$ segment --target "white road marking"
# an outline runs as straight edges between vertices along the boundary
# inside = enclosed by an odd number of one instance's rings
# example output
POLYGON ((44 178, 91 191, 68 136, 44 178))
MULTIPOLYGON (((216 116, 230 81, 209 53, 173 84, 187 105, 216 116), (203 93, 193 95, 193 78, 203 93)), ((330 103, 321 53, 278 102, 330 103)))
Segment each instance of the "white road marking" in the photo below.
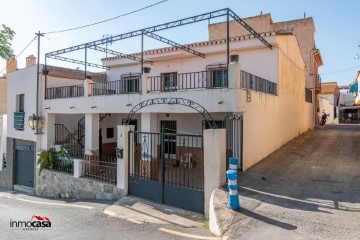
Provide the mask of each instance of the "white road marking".
POLYGON ((20 201, 32 203, 39 204, 47 205, 58 206, 73 207, 87 209, 93 209, 93 207, 89 206, 74 204, 68 204, 58 203, 44 202, 31 200, 20 198, 10 196, 6 195, 0 195, 0 197, 5 197, 10 199, 14 199, 20 201))
POLYGON ((138 225, 143 224, 145 223, 140 221, 139 221, 135 219, 130 218, 126 219, 126 220, 136 224, 140 224, 138 225))
POLYGON ((219 237, 210 237, 198 235, 191 234, 179 232, 174 230, 164 228, 160 228, 157 230, 161 231, 175 235, 179 236, 184 237, 195 239, 206 240, 221 240, 221 238, 219 237))

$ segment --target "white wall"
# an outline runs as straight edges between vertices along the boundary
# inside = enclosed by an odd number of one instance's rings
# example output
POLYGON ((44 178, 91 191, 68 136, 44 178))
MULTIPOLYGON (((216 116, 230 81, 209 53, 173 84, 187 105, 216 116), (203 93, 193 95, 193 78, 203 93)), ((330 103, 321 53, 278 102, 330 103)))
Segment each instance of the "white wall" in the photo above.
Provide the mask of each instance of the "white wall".
POLYGON ((336 99, 334 98, 336 98, 335 94, 319 94, 318 97, 321 98, 325 99, 330 103, 328 104, 335 105, 336 103, 336 99))
MULTIPOLYGON (((9 74, 8 83, 8 98, 7 102, 8 120, 8 124, 7 129, 8 137, 26 140, 31 141, 37 141, 37 136, 33 130, 29 128, 28 123, 28 117, 35 113, 36 113, 36 80, 37 66, 35 65, 30 67, 13 72, 9 74), (20 94, 24 94, 25 119, 24 130, 22 131, 16 130, 13 128, 14 114, 17 111, 16 106, 16 96, 20 94)), ((38 86, 41 87, 41 85, 38 86)))
POLYGON ((62 124, 69 130, 73 133, 78 129, 78 121, 85 115, 81 114, 56 114, 55 117, 55 124, 62 124))
POLYGON ((2 157, 5 152, 6 155, 7 149, 6 151, 7 143, 7 115, 5 114, 1 114, 0 117, 0 172, 2 169, 2 157))
MULTIPOLYGON (((117 140, 118 130, 117 126, 122 124, 122 119, 126 119, 127 118, 127 114, 111 114, 113 115, 107 117, 100 122, 100 126, 102 134, 102 139, 103 144, 105 143, 109 143, 116 142, 117 140), (114 137, 112 138, 107 138, 106 134, 107 130, 107 128, 114 128, 114 137)), ((136 115, 132 118, 137 120, 137 130, 140 131, 141 121, 141 119, 140 114, 134 114, 136 115)))
MULTIPOLYGON (((59 99, 45 100, 43 103, 43 112, 69 114, 98 113, 129 113, 132 108, 137 104, 145 100, 162 97, 174 97, 190 99, 201 105, 210 112, 237 112, 238 107, 237 100, 238 98, 236 89, 211 89, 207 90, 201 89, 197 89, 185 91, 167 92, 153 92, 145 94, 124 94, 100 96, 94 96, 74 98, 59 99), (218 103, 222 101, 222 105, 218 103)), ((168 113, 190 113, 194 110, 184 106, 164 104, 166 105, 153 105, 143 109, 139 112, 168 113)))
MULTIPOLYGON (((173 92, 152 92, 145 94, 125 94, 102 96, 88 96, 76 98, 47 100, 44 101, 44 106, 51 109, 45 110, 50 113, 127 113, 139 102, 149 99, 161 97, 179 97, 193 100, 201 105, 210 112, 239 112, 237 90, 230 88, 224 89, 206 89, 180 90, 173 92)), ((171 72, 185 73, 202 71, 206 70, 206 65, 226 64, 226 45, 224 43, 205 46, 198 46, 192 48, 206 54, 205 59, 182 51, 170 52, 164 52, 160 54, 152 54, 145 57, 154 61, 151 70, 150 76, 158 76, 162 73, 171 72)), ((248 39, 237 42, 231 42, 231 50, 232 54, 238 53, 241 69, 248 72, 273 82, 277 82, 279 78, 278 66, 279 60, 278 51, 269 49, 256 39, 248 39)), ((105 66, 112 66, 108 73, 108 80, 112 81, 120 79, 121 74, 140 72, 140 64, 126 59, 116 59, 103 62, 105 66)), ((175 106, 154 105, 140 111, 155 113, 190 113, 193 111, 187 107, 175 106)), ((268 41, 275 43, 275 36, 267 37, 268 41)))
POLYGON ((57 77, 47 76, 47 86, 45 87, 50 88, 54 87, 69 86, 80 85, 84 83, 84 80, 78 80, 74 79, 64 78, 57 77))
POLYGON ((327 114, 330 114, 327 119, 326 122, 326 124, 333 124, 334 122, 335 110, 334 105, 330 103, 328 99, 320 97, 319 98, 319 107, 320 111, 318 112, 318 116, 320 120, 324 109, 327 114))
MULTIPOLYGON (((202 123, 203 119, 202 115, 194 111, 194 113, 182 113, 184 114, 172 113, 167 118, 165 113, 156 114, 157 119, 156 128, 151 131, 160 132, 161 125, 160 127, 160 121, 177 121, 177 133, 182 134, 202 134, 202 123)), ((104 119, 100 124, 100 128, 102 129, 103 143, 116 142, 117 130, 117 125, 121 125, 121 121, 127 117, 127 114, 112 114, 111 116, 104 119), (111 128, 114 127, 114 138, 106 138, 106 128, 111 128)), ((223 120, 225 114, 230 116, 232 115, 231 111, 226 113, 211 113, 212 117, 216 120, 223 120)), ((132 118, 137 120, 137 131, 144 131, 141 128, 141 114, 137 114, 132 118)))
POLYGON ((353 106, 355 102, 355 97, 350 93, 341 93, 339 98, 339 102, 338 105, 341 106, 341 105, 348 106, 353 106))
MULTIPOLYGON (((226 44, 215 45, 202 47, 194 47, 193 49, 206 54, 206 58, 202 58, 194 55, 190 55, 180 51, 144 56, 154 60, 153 65, 148 65, 151 69, 151 76, 159 76, 163 73, 173 72, 182 73, 197 72, 206 70, 206 66, 211 65, 226 64, 226 44)), ((247 71, 253 74, 273 82, 278 82, 278 73, 277 69, 278 61, 278 56, 277 51, 270 51, 267 47, 263 46, 261 42, 257 40, 246 40, 248 41, 231 43, 231 54, 239 54, 239 60, 242 70, 247 71)), ((130 62, 126 59, 115 59, 117 60, 105 61, 102 63, 106 66, 112 66, 108 73, 108 79, 111 81, 120 79, 121 74, 130 73, 139 73, 141 65, 138 63, 132 63, 132 65, 125 65, 121 66, 118 64, 130 62)), ((275 40, 271 38, 267 41, 271 42, 275 40)))

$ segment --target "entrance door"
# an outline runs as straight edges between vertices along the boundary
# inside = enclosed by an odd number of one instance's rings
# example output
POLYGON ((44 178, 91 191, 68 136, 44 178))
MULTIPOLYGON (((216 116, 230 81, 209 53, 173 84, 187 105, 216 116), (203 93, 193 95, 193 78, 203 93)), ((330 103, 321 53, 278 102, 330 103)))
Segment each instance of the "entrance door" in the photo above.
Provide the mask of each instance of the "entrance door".
POLYGON ((30 150, 16 150, 16 184, 17 184, 33 188, 34 186, 34 169, 35 162, 34 155, 34 151, 30 150))
POLYGON ((177 130, 177 128, 176 121, 161 121, 161 132, 162 130, 164 134, 165 132, 164 139, 164 149, 165 159, 176 159, 176 136, 172 134, 176 134, 177 130))
POLYGON ((203 139, 202 135, 192 135, 186 134, 139 132, 129 132, 129 166, 129 181, 128 190, 129 194, 148 199, 157 202, 174 206, 184 209, 204 213, 204 168, 203 139), (165 156, 166 145, 168 145, 168 150, 173 149, 169 146, 173 144, 178 147, 178 160, 179 164, 175 164, 174 160, 168 160, 165 156), (134 141, 135 138, 142 140, 138 142, 134 141), (166 144, 164 139, 168 139, 166 144))

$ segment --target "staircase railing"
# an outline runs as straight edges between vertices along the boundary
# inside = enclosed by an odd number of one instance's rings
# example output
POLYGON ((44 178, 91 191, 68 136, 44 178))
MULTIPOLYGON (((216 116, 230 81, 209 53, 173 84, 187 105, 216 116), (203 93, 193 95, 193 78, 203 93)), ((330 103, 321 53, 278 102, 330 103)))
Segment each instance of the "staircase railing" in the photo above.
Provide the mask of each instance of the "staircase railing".
POLYGON ((78 141, 82 144, 84 145, 85 129, 85 116, 81 118, 78 122, 78 141))
POLYGON ((61 145, 68 151, 69 155, 73 158, 81 158, 83 157, 84 149, 84 145, 62 124, 55 124, 55 144, 61 145))
POLYGON ((111 116, 111 113, 107 113, 103 114, 101 113, 99 118, 99 122, 102 122, 106 117, 111 116))

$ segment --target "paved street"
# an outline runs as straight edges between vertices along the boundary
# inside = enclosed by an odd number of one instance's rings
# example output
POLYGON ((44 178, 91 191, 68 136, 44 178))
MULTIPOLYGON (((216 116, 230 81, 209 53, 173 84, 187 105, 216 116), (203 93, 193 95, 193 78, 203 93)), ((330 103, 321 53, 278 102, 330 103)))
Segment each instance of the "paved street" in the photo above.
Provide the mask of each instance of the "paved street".
MULTIPOLYGON (((134 219, 122 219, 106 215, 103 211, 112 205, 113 201, 91 202, 58 199, 52 200, 11 192, 0 191, 0 240, 25 239, 84 239, 88 240, 93 239, 158 239, 217 239, 206 229, 199 227, 184 227, 171 222, 171 224, 157 223, 141 222, 134 219), (10 219, 13 221, 29 221, 33 215, 50 218, 52 226, 51 229, 32 231, 17 230, 10 227, 10 219)), ((172 218, 169 213, 168 218, 172 218)))
POLYGON ((320 127, 297 138, 239 177, 240 195, 242 209, 233 220, 232 229, 226 234, 233 239, 238 239, 241 235, 241 239, 360 239, 360 126, 333 125, 333 126, 320 127))

